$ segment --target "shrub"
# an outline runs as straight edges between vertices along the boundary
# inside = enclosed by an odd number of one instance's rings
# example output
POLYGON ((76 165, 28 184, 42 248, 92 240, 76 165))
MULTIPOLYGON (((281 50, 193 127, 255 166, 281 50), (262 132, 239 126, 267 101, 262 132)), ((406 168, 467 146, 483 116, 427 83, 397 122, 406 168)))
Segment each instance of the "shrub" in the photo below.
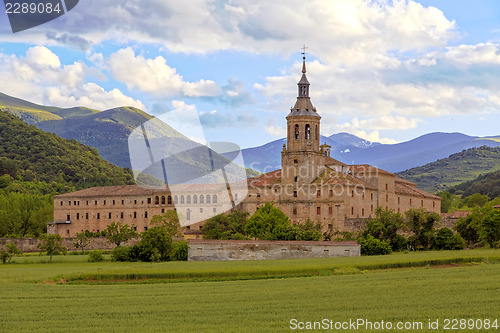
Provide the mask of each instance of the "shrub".
POLYGON ((118 246, 112 251, 111 256, 111 260, 114 261, 118 261, 122 262, 129 261, 133 261, 131 257, 131 248, 122 246, 118 246))
POLYGON ((178 241, 173 244, 173 249, 170 257, 172 261, 187 261, 188 259, 188 254, 189 246, 187 241, 178 241))
POLYGON ((104 260, 103 255, 103 251, 101 250, 94 250, 90 252, 89 251, 89 256, 88 261, 91 262, 100 262, 104 260))
POLYGON ((357 239, 361 246, 361 254, 368 255, 383 255, 392 253, 391 247, 388 241, 382 241, 377 239, 370 235, 368 235, 357 239))
POLYGON ((170 259, 170 255, 172 251, 172 240, 166 229, 159 227, 153 227, 142 233, 142 238, 140 242, 137 247, 133 248, 134 256, 137 255, 138 260, 147 262, 152 261, 167 261, 170 259))
POLYGON ((452 230, 446 227, 439 229, 436 235, 434 242, 434 247, 437 249, 454 250, 463 249, 466 243, 464 239, 458 234, 454 234, 452 230))

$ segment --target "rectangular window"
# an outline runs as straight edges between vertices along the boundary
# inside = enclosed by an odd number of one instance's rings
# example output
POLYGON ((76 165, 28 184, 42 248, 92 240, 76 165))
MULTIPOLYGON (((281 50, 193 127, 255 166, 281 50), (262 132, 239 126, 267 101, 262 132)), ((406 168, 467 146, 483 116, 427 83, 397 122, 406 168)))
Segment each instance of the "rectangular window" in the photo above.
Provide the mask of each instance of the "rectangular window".
POLYGON ((424 207, 424 202, 425 201, 421 200, 421 207, 424 207))
POLYGON ((71 201, 70 202, 69 200, 68 205, 71 206, 71 201))
POLYGON ((136 218, 137 218, 137 212, 134 212, 133 217, 136 218))
POLYGON ((329 190, 329 196, 332 197, 333 195, 333 190, 329 190))
POLYGON ((400 197, 398 197, 398 204, 400 204, 400 197))
POLYGON ((144 231, 147 231, 148 229, 148 227, 146 225, 144 228, 144 231))
POLYGON ((371 193, 371 200, 373 200, 373 193, 371 193))
POLYGON ((60 205, 63 206, 63 202, 61 200, 60 205))
POLYGON ((321 207, 317 207, 317 215, 321 215, 321 207))
POLYGON ((203 208, 200 208, 200 213, 203 213, 203 208))
POLYGON ((386 202, 388 202, 388 195, 386 195, 386 202))
POLYGON ((163 207, 161 210, 161 213, 164 213, 165 211, 165 209, 163 207))
POLYGON ((333 213, 333 207, 330 206, 328 210, 329 215, 332 215, 333 213))
POLYGON ((124 218, 124 214, 122 211, 120 214, 120 218, 123 219, 124 218))
POLYGON ((433 208, 435 208, 435 202, 433 202, 433 208))
POLYGON ((317 190, 317 197, 321 197, 321 190, 317 190))
POLYGON ((362 208, 362 210, 361 215, 364 216, 364 208, 362 208))
POLYGON ((351 194, 351 196, 354 197, 354 191, 352 189, 351 194))
POLYGON ((135 226, 133 227, 134 231, 137 231, 137 227, 135 226))
POLYGON ((260 193, 257 193, 257 197, 259 198, 261 196, 260 193))
POLYGON ((67 214, 67 218, 66 221, 70 221, 70 214, 67 214))
POLYGON ((354 213, 354 207, 351 207, 351 214, 353 217, 354 213))
POLYGON ((78 221, 79 217, 79 213, 76 214, 76 218, 78 221))
POLYGON ((95 205, 97 205, 97 200, 95 200, 95 205))
POLYGON ((371 205, 371 210, 372 214, 374 210, 374 206, 372 205, 371 205))
POLYGON ((296 175, 294 178, 294 182, 297 182, 298 181, 298 177, 296 175))
POLYGON ((388 190, 388 184, 385 184, 385 189, 388 190))
POLYGON ((137 204, 137 200, 134 200, 134 204, 137 204))
POLYGON ((213 212, 216 213, 217 211, 217 209, 215 208, 213 208, 213 212))
POLYGON ((74 200, 74 206, 78 205, 77 204, 76 200, 75 202, 74 200))
POLYGON ((294 191, 293 193, 293 197, 297 197, 297 191, 294 191))
POLYGON ((151 204, 152 200, 151 198, 147 198, 147 203, 150 204, 151 204))
POLYGON ((113 205, 115 205, 115 200, 113 200, 113 205))
POLYGON ((87 207, 89 205, 89 201, 87 199, 86 203, 87 207))
POLYGON ((144 215, 145 218, 149 217, 148 216, 148 212, 145 212, 144 215))
POLYGON ((106 200, 103 200, 103 205, 106 205, 106 200))
POLYGON ((297 214, 297 209, 295 208, 293 208, 293 215, 296 216, 297 214))
POLYGON ((121 200, 121 204, 123 205, 124 204, 124 200, 121 200))
POLYGON ((89 219, 89 214, 87 212, 85 216, 86 216, 86 219, 89 219))
POLYGON ((97 219, 100 219, 100 213, 97 213, 97 219))
POLYGON ((111 219, 112 218, 112 214, 110 211, 108 214, 108 219, 111 219))

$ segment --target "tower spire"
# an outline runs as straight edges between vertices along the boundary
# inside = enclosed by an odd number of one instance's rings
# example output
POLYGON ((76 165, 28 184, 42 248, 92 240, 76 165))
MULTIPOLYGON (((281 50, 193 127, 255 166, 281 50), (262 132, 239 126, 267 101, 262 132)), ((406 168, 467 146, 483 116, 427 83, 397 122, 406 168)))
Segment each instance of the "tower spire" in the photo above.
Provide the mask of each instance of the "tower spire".
POLYGON ((301 49, 303 50, 302 53, 303 57, 303 61, 302 72, 304 75, 306 72, 306 67, 305 63, 306 57, 305 58, 306 53, 306 49, 309 48, 304 45, 301 49))

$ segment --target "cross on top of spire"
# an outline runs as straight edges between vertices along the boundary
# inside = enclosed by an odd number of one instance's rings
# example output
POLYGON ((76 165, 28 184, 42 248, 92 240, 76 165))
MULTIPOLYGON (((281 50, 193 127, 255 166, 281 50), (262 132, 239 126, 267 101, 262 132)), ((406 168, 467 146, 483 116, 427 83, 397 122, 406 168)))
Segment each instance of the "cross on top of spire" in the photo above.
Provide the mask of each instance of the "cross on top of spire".
POLYGON ((305 43, 302 48, 301 47, 303 56, 305 59, 306 49, 307 49, 309 48, 305 46, 305 43))

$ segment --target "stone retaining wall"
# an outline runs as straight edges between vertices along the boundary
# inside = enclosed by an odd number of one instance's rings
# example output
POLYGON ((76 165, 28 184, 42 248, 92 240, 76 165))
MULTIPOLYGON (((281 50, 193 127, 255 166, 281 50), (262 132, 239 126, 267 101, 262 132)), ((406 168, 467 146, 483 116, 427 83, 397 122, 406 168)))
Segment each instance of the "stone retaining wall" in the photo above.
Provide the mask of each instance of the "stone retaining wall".
POLYGON ((189 241, 190 250, 189 248, 188 260, 195 261, 241 260, 283 259, 312 258, 329 257, 360 256, 360 245, 355 242, 337 242, 315 241, 308 242, 304 241, 249 241, 227 240, 205 240, 199 239, 189 241))
MULTIPOLYGON (((36 238, 0 238, 0 249, 4 243, 5 244, 10 243, 11 241, 15 243, 19 249, 23 252, 39 252, 39 249, 37 247, 40 241, 36 238)), ((91 242, 83 249, 87 250, 85 251, 98 249, 101 250, 110 250, 116 248, 115 244, 110 243, 106 238, 102 237, 95 237, 91 238, 91 242)), ((73 238, 64 238, 63 243, 67 250, 82 250, 78 249, 74 246, 75 239, 73 238)), ((138 243, 140 239, 133 239, 128 242, 121 245, 130 246, 138 243)))

